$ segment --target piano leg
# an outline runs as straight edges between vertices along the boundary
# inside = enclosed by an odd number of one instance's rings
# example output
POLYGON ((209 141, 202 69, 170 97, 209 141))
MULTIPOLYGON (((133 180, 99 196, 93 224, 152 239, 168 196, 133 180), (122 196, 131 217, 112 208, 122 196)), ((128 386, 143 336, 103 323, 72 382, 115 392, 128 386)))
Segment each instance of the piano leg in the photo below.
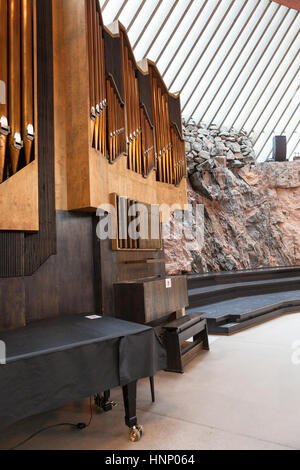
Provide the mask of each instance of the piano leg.
POLYGON ((151 392, 152 402, 155 403, 155 390, 154 377, 150 377, 150 384, 151 392))
POLYGON ((140 440, 143 434, 143 427, 137 424, 136 409, 136 402, 137 382, 133 382, 123 387, 123 394, 125 413, 125 424, 129 427, 130 431, 129 437, 132 442, 136 442, 140 440))
POLYGON ((110 400, 110 390, 106 391, 105 391, 102 396, 99 394, 95 396, 95 405, 99 408, 100 408, 105 412, 111 411, 113 407, 113 403, 110 400))

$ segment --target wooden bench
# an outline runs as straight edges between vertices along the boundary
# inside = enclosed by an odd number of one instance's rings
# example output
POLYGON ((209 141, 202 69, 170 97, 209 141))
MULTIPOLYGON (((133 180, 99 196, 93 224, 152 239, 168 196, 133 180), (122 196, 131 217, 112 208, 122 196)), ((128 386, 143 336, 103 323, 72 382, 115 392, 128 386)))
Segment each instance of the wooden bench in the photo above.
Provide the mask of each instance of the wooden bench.
POLYGON ((167 371, 179 373, 184 373, 184 366, 194 358, 198 354, 201 349, 209 350, 209 346, 207 322, 203 313, 191 313, 172 322, 163 327, 164 342, 167 349, 168 364, 167 371), (192 344, 186 341, 191 338, 193 338, 192 344))

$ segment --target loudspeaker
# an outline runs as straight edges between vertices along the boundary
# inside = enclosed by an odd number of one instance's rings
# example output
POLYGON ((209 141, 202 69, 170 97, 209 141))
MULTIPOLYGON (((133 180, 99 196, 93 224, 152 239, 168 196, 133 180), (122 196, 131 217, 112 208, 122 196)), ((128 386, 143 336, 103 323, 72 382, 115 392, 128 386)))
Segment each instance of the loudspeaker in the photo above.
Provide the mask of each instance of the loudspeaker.
POLYGON ((286 136, 274 136, 273 141, 273 160, 276 161, 280 162, 288 160, 287 159, 287 141, 286 136))

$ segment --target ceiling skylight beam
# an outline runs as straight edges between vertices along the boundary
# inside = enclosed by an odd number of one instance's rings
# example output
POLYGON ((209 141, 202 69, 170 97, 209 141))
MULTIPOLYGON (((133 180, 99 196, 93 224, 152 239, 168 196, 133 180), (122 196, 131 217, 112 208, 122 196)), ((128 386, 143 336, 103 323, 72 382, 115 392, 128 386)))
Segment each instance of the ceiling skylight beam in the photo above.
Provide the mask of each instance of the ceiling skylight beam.
MULTIPOLYGON (((285 58, 286 60, 286 55, 285 55, 280 62, 274 71, 274 72, 271 77, 268 81, 262 92, 260 94, 255 103, 251 108, 251 109, 239 130, 246 128, 246 125, 249 121, 250 117, 251 117, 253 112, 257 107, 261 99, 271 83, 276 73, 278 73, 278 70, 280 70, 280 66, 281 66, 285 58)), ((251 130, 255 131, 254 127, 253 125, 251 130)), ((291 47, 293 44, 290 45, 290 46, 291 47)))
POLYGON ((151 42, 144 55, 144 57, 147 57, 150 51, 157 39, 162 30, 166 24, 170 16, 173 12, 176 6, 178 5, 179 1, 180 0, 176 0, 175 2, 168 12, 165 18, 158 31, 151 42))
MULTIPOLYGON (((252 31, 235 59, 230 69, 220 84, 217 90, 214 94, 209 104, 206 108, 204 112, 202 114, 199 120, 199 122, 201 122, 214 101, 216 97, 222 88, 224 84, 228 78, 230 73, 236 64, 243 53, 246 47, 248 42, 254 34, 260 24, 264 18, 271 5, 271 1, 266 7, 260 17, 252 31)), ((226 95, 214 116, 211 122, 211 124, 221 109, 223 105, 230 93, 234 84, 236 84, 234 83, 226 95)), ((276 14, 280 7, 280 6, 276 9, 276 14)), ((235 82, 239 79, 237 77, 235 82)), ((250 19, 249 17, 248 24, 250 19)))
MULTIPOLYGON (((274 70, 274 71, 270 77, 255 104, 251 109, 243 123, 240 127, 240 130, 242 130, 247 122, 253 111, 253 110, 257 105, 261 98, 264 94, 275 75, 286 58, 288 53, 292 47, 296 38, 298 34, 297 32, 293 40, 288 47, 280 61, 274 70)), ((248 96, 245 102, 244 107, 245 109, 248 104, 249 100, 258 86, 264 76, 264 72, 265 73, 272 62, 278 51, 276 47, 273 53, 265 67, 263 72, 259 79, 255 84, 248 96)), ((241 108, 232 125, 234 127, 242 112, 241 108)), ((292 22, 289 26, 289 29, 293 25, 297 17, 296 13, 292 22)), ((271 43, 274 39, 281 25, 280 24, 273 36, 271 43)), ((284 22, 287 15, 283 19, 284 22)), ((256 66, 254 69, 255 70, 256 66)))
MULTIPOLYGON (((299 126, 299 121, 298 121, 295 127, 291 133, 289 135, 287 139, 287 145, 288 145, 295 132, 299 126)), ((287 130, 294 116, 295 115, 292 115, 285 127, 281 133, 281 135, 287 134, 288 133, 287 130)), ((269 158, 272 153, 272 148, 271 150, 268 154, 267 159, 269 159, 269 158)), ((299 108, 299 105, 296 107, 299 108)), ((299 110, 300 112, 300 109, 299 110)))
POLYGON ((147 29, 153 18, 160 7, 162 3, 163 0, 159 0, 154 10, 148 19, 142 30, 139 35, 133 46, 133 49, 135 49, 140 41, 143 35, 147 29))
POLYGON ((113 21, 114 23, 118 18, 119 20, 119 18, 121 14, 128 2, 128 0, 127 0, 123 1, 123 2, 120 8, 116 14, 113 21))
MULTIPOLYGON (((196 62, 194 66, 188 76, 185 80, 184 84, 181 86, 180 93, 181 93, 183 89, 184 89, 190 78, 198 66, 204 53, 205 53, 205 49, 199 57, 196 62)), ((242 8, 239 12, 239 13, 235 18, 234 22, 229 26, 226 34, 222 40, 223 44, 224 43, 241 14, 245 7, 248 1, 249 0, 246 0, 242 8)), ((205 70, 200 79, 200 82, 205 73, 209 68, 219 52, 220 52, 221 44, 217 47, 217 48, 215 52, 212 56, 208 65, 205 70)), ((222 20, 220 24, 220 26, 224 22, 228 15, 231 9, 235 2, 235 0, 233 0, 233 1, 230 6, 222 20)))
MULTIPOLYGON (((233 48, 237 43, 257 8, 260 0, 259 0, 247 20, 244 24, 236 38, 233 44, 223 59, 219 67, 219 70, 216 71, 212 79, 209 83, 205 90, 200 97, 197 104, 190 115, 192 116, 198 107, 202 99, 206 94, 211 85, 214 81, 230 54, 233 48)), ((194 87, 187 100, 184 107, 185 108, 190 101, 206 72, 206 69, 201 75, 195 87, 194 87)), ((243 6, 239 14, 236 18, 232 25, 234 28, 235 23, 244 9, 248 1, 243 5, 243 6)), ((182 86, 181 91, 182 93, 183 88, 182 86)), ((211 65, 211 61, 209 65, 211 65)))
POLYGON ((127 32, 128 34, 130 30, 133 25, 138 17, 140 12, 144 6, 147 0, 143 0, 132 19, 127 28, 127 32))
MULTIPOLYGON (((267 31, 272 23, 280 8, 280 5, 279 8, 275 12, 271 19, 266 26, 262 34, 257 41, 255 46, 252 50, 245 63, 244 68, 256 51, 257 49, 261 44, 261 42, 267 31)), ((254 67, 249 75, 249 76, 253 74, 254 71, 260 62, 260 61, 271 43, 275 35, 273 33, 267 45, 263 50, 263 52, 260 56, 254 67)), ((236 103, 233 103, 233 105, 230 110, 223 119, 220 125, 221 128, 224 123, 225 121, 226 120, 233 109, 233 108, 236 103)), ((239 96, 243 92, 246 86, 247 86, 248 80, 246 80, 243 85, 241 89, 239 89, 238 94, 239 96)), ((235 85, 241 76, 244 69, 242 69, 234 83, 235 85)), ((284 17, 286 16, 288 12, 286 12, 284 17)), ((278 24, 281 25, 282 21, 283 20, 278 24)), ((277 26, 276 31, 279 30, 277 26)), ((231 126, 227 126, 230 127, 231 129, 231 126)))
POLYGON ((196 23, 201 14, 208 2, 208 0, 205 0, 203 4, 198 13, 194 19, 190 27, 187 31, 184 37, 181 41, 179 45, 176 49, 174 53, 169 61, 167 65, 162 73, 162 76, 164 76, 166 72, 169 68, 170 64, 172 63, 178 52, 181 48, 186 39, 196 23))
MULTIPOLYGON (((219 0, 213 11, 211 13, 200 33, 194 42, 188 54, 186 54, 186 57, 183 62, 178 69, 176 74, 174 76, 170 84, 170 89, 177 78, 180 72, 183 68, 190 56, 195 47, 198 43, 202 37, 210 23, 213 17, 221 4, 221 0, 219 0)), ((232 7, 234 3, 234 0, 230 3, 229 10, 228 9, 226 14, 219 23, 215 30, 214 29, 213 35, 215 34, 217 30, 222 24, 229 11, 232 7)), ((204 49, 201 55, 201 59, 206 51, 206 50, 204 49)), ((208 40, 208 44, 209 42, 211 40, 208 40)))
POLYGON ((297 142, 297 143, 293 149, 293 151, 292 151, 290 156, 292 156, 296 150, 298 146, 299 144, 300 146, 300 137, 298 141, 297 142))
MULTIPOLYGON (((282 79, 280 84, 282 84, 286 78, 286 76, 298 57, 296 53, 293 59, 289 64, 288 67, 284 73, 282 73, 282 79)), ((267 108, 271 102, 274 97, 277 92, 278 94, 278 87, 277 87, 275 88, 274 88, 273 92, 268 100, 264 105, 264 110, 266 111, 267 108)), ((251 129, 255 131, 257 125, 262 118, 262 115, 260 115, 256 120, 251 129)), ((261 126, 259 127, 263 128, 265 127, 265 123, 261 126)), ((283 89, 283 96, 285 93, 285 89, 283 89)), ((268 122, 269 118, 267 118, 265 122, 267 122, 268 122)), ((275 108, 277 107, 275 106, 274 106, 275 108)), ((290 82, 289 85, 290 87, 290 82)))
POLYGON ((155 62, 158 62, 162 56, 176 32, 179 25, 183 19, 190 9, 193 3, 193 0, 191 0, 183 13, 180 18, 176 25, 175 25, 173 30, 168 40, 165 44, 163 48, 155 60, 155 62))
MULTIPOLYGON (((268 135, 257 154, 257 158, 259 158, 263 150, 267 144, 277 127, 280 123, 288 109, 290 109, 290 107, 296 95, 298 90, 296 90, 293 94, 280 116, 277 120, 271 131, 268 135)), ((262 137, 262 134, 259 134, 254 144, 255 146, 258 142, 260 137, 262 137)), ((274 108, 273 112, 270 118, 270 120, 276 111, 276 108, 274 108)), ((282 94, 280 102, 281 102, 285 96, 285 94, 282 94)), ((294 80, 298 73, 299 68, 293 78, 294 80)))

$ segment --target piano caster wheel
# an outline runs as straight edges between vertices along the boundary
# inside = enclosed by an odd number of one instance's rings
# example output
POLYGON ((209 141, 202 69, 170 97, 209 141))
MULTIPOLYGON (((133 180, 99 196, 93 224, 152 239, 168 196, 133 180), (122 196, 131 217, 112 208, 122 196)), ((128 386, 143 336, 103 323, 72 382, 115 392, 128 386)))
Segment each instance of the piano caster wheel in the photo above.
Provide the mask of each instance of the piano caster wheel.
POLYGON ((140 441, 144 433, 144 431, 143 426, 132 426, 134 427, 130 428, 130 432, 129 437, 131 442, 136 442, 140 441))

